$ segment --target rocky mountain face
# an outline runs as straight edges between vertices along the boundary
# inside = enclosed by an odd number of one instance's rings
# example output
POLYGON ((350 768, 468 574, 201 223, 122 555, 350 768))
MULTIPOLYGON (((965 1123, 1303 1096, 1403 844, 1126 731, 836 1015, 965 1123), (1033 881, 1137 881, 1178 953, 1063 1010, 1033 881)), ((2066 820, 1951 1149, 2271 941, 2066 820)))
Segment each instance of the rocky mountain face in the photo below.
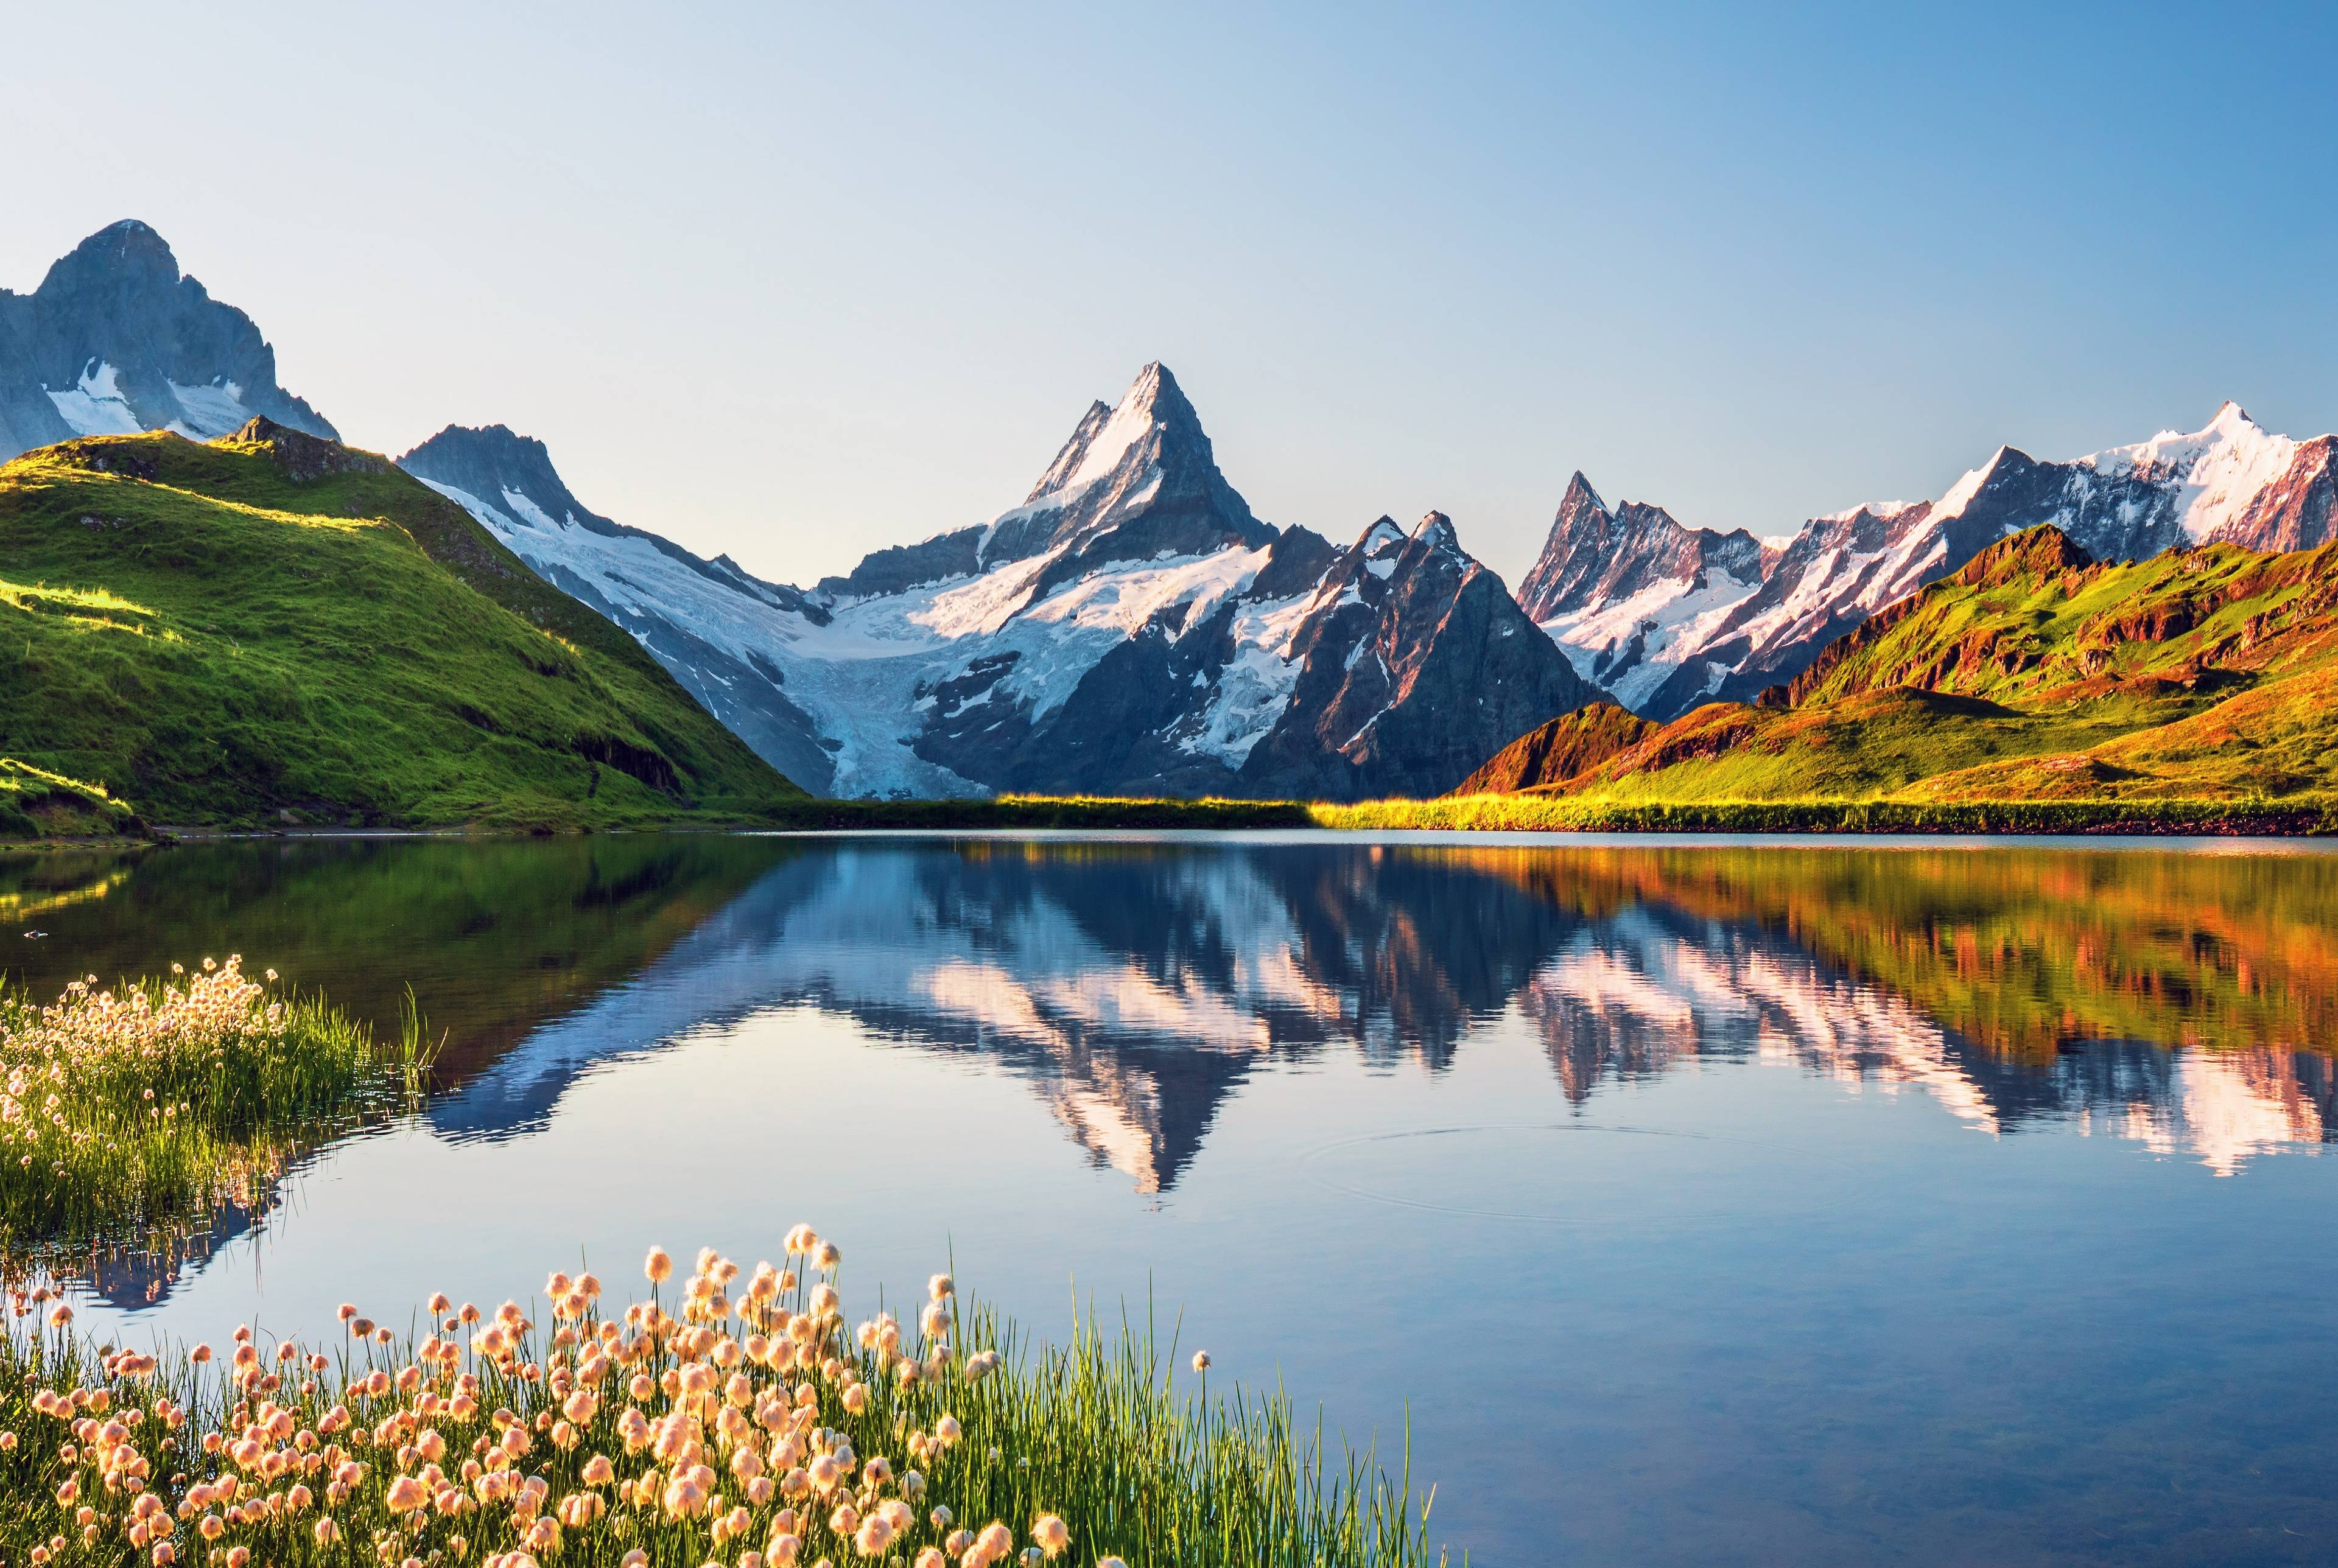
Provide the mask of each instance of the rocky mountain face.
POLYGON ((1685 530, 1655 509, 1628 504, 1610 514, 1577 475, 1521 597, 1585 676, 1603 682, 1636 712, 1668 720, 1708 701, 1748 701, 1794 678, 1827 644, 1882 608, 1956 571, 1989 544, 2040 524, 2056 526, 2097 560, 2137 560, 2182 543, 2229 542, 2257 549, 2309 549, 2338 534, 2331 436, 2303 443, 2264 432, 2230 402, 2204 427, 2058 464, 2004 446, 1934 502, 1871 504, 1809 521, 1781 549, 1763 549, 1748 535, 1685 530))
POLYGON ((2281 476, 2257 492, 2242 513, 2218 528, 2217 538, 2259 551, 2285 552, 2318 547, 2338 534, 2338 436, 2325 436, 2298 444, 2281 476))
POLYGON ((1578 470, 1570 482, 1542 554, 1520 587, 1519 603, 1569 652, 1580 674, 1608 685, 1626 704, 1640 708, 1654 700, 1672 672, 1662 660, 1649 658, 1652 639, 1660 650, 1678 628, 1710 619, 1719 608, 1738 603, 1762 584, 1765 554, 1759 541, 1742 529, 1726 534, 1683 526, 1660 507, 1629 502, 1611 511, 1578 470))
POLYGON ((1590 611, 1626 603, 1655 585, 1717 575, 1745 583, 1760 581, 1763 546, 1744 529, 1726 534, 1684 527, 1660 507, 1628 502, 1611 512, 1579 471, 1574 475, 1555 521, 1549 545, 1521 584, 1518 601, 1539 623, 1568 612, 1590 611))
POLYGON ((1290 701, 1279 720, 1245 760, 1243 773, 1267 793, 1348 799, 1382 794, 1426 795, 1451 789, 1508 737, 1593 701, 1603 693, 1578 676, 1512 599, 1500 579, 1461 550, 1449 518, 1432 512, 1408 535, 1383 516, 1324 574, 1290 644, 1299 666, 1290 701))
POLYGON ((627 627, 696 695, 784 773, 811 789, 841 795, 966 795, 1007 790, 1358 797, 1449 789, 1513 734, 1596 695, 1437 515, 1410 537, 1383 519, 1344 552, 1310 531, 1262 523, 1222 474, 1194 408, 1166 368, 1151 365, 1115 405, 1093 404, 1023 503, 987 523, 879 553, 807 592, 769 583, 586 511, 570 495, 537 445, 500 430, 445 432, 399 461, 467 509, 540 573, 627 627))
POLYGON ((168 428, 201 440, 227 436, 258 415, 308 434, 335 437, 331 424, 278 384, 274 351, 244 312, 211 299, 200 281, 182 274, 168 244, 146 224, 126 220, 92 236, 52 266, 40 286, 28 295, 0 289, 0 459, 79 436, 118 435, 168 428))

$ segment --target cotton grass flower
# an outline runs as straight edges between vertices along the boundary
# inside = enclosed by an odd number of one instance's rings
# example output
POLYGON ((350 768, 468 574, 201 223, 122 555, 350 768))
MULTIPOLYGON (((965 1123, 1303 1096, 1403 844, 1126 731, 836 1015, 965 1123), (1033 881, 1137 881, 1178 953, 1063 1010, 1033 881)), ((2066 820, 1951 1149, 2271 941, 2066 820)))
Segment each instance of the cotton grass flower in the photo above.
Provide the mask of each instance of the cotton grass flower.
MULTIPOLYGON (((603 1308, 588 1276, 541 1275, 555 1303, 545 1328, 512 1300, 486 1315, 466 1309, 477 1333, 437 1332, 449 1304, 434 1297, 427 1337, 413 1344, 356 1337, 356 1307, 339 1316, 355 1346, 338 1359, 240 1328, 222 1400, 188 1398, 200 1363, 109 1348, 74 1382, 29 1381, 30 1432, 0 1435, 0 1451, 42 1466, 41 1531, 77 1532, 126 1564, 167 1544, 192 1568, 286 1560, 284 1530, 305 1530, 321 1558, 456 1565, 625 1562, 636 1568, 694 1568, 703 1558, 733 1568, 995 1568, 1066 1558, 1080 1518, 1079 1563, 1120 1564, 1091 1499, 1141 1489, 1181 1538, 1203 1539, 1202 1519, 1223 1516, 1301 1531, 1333 1511, 1261 1517, 1248 1501, 1287 1485, 1288 1451, 1238 1415, 1232 1467, 1185 1470, 1183 1404, 1141 1373, 1144 1357, 1110 1361, 1086 1339, 1006 1365, 989 1317, 968 1310, 968 1355, 948 1356, 931 1332, 956 1317, 955 1285, 937 1275, 918 1306, 918 1338, 883 1311, 853 1325, 829 1279, 799 1289, 766 1261, 749 1270, 709 1250, 669 1312, 653 1299, 603 1308), (1022 1542, 1002 1519, 964 1528, 1009 1502, 1032 1521, 1022 1542), (728 1310, 715 1309, 730 1280, 744 1280, 728 1310)), ((0 1388, 19 1386, 35 1342, 46 1356, 79 1355, 69 1322, 39 1338, 55 1294, 18 1289, 0 1319, 0 1388)), ((1328 1540, 1303 1559, 1328 1568, 1420 1568, 1419 1556, 1328 1540)), ((1374 1504, 1373 1518, 1403 1519, 1405 1509, 1374 1504)), ((42 1568, 76 1544, 65 1534, 42 1568)))

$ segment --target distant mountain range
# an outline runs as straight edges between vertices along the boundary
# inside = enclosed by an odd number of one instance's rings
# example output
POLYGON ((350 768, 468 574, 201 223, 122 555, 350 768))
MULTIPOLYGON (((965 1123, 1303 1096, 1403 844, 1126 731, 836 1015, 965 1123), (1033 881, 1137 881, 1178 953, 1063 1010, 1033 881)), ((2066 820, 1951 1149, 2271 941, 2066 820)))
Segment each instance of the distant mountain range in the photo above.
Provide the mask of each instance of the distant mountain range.
MULTIPOLYGON (((2294 551, 2329 541, 2338 505, 2332 436, 2301 442, 2265 433, 2228 403, 2205 428, 2054 464, 2004 447, 1933 502, 1871 504, 1810 521, 1784 541, 1685 526, 1653 504, 1608 505, 1578 472, 1517 596, 1462 547, 1451 520, 1434 513, 1408 531, 1380 517, 1346 545, 1259 519, 1219 469, 1196 413, 1166 368, 1147 366, 1116 404, 1093 403, 1022 503, 983 523, 872 553, 848 574, 790 587, 590 511, 569 492, 543 445, 502 426, 446 428, 398 462, 467 511, 539 575, 624 628, 716 717, 787 778, 820 794, 889 797, 1067 791, 1354 799, 1450 790, 1512 741, 1588 704, 1609 703, 1661 724, 1708 702, 1773 701, 1834 640, 2012 534, 2050 524, 2093 560, 2117 563, 2203 541, 2294 551)), ((254 414, 328 438, 334 427, 277 383, 273 352, 244 314, 211 300, 146 225, 127 221, 84 240, 30 296, 0 293, 0 456, 74 436, 162 429, 216 437, 254 414)))
POLYGON ((2064 463, 2040 462, 2004 446, 1934 502, 1877 502, 1809 521, 1782 547, 1765 545, 1743 529, 1727 534, 1683 526, 1660 507, 1631 502, 1610 510, 1578 471, 1564 498, 1541 556, 1520 587, 1521 604, 1568 652, 1579 671, 1637 713, 1669 720, 1710 701, 1751 701, 1766 687, 1790 681, 1831 642, 1873 613, 1960 568, 1987 545, 2035 526, 2054 525, 2096 560, 2138 560, 2178 544, 2221 541, 2266 552, 2312 548, 2333 537, 2333 437, 2300 442, 2264 432, 2230 401, 2198 433, 2169 433, 2064 463))
POLYGON ((1665 724, 1596 703, 1524 734, 1463 784, 1463 792, 1536 789, 1587 800, 1643 805, 1825 799, 1949 804, 2073 801, 2326 802, 2338 796, 2338 543, 2303 552, 2264 553, 2227 543, 2184 546, 2133 562, 2101 562, 2050 524, 1991 544, 1951 575, 1891 604, 1829 644, 1788 686, 1754 705, 1709 703, 1665 724))
POLYGON ((1022 504, 984 524, 871 554, 850 573, 803 590, 770 583, 594 514, 575 503, 536 445, 503 429, 444 431, 398 461, 462 505, 540 573, 626 626, 704 702, 784 772, 813 790, 845 795, 967 795, 1022 790, 1345 798, 1441 792, 1515 733, 1600 695, 1520 611, 1498 578, 1462 550, 1450 521, 1434 513, 1409 534, 1383 516, 1343 549, 1306 530, 1262 523, 1220 473, 1196 414, 1166 368, 1148 365, 1115 406, 1092 405, 1022 504))

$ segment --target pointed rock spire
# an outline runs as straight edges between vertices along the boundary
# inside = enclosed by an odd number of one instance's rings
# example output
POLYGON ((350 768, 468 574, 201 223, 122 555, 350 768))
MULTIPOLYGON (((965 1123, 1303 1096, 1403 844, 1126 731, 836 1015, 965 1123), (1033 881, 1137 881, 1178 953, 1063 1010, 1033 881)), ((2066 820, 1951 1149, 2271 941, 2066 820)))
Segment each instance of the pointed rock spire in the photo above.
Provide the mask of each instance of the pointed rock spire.
POLYGON ((1093 403, 1024 504, 995 519, 979 558, 985 568, 1067 547, 1066 561, 1047 579, 1059 582, 1074 559, 1086 564, 1157 554, 1164 549, 1182 555, 1238 541, 1253 546, 1268 543, 1276 532, 1257 519, 1219 471, 1197 415, 1169 369, 1156 360, 1143 367, 1116 405, 1093 403))
POLYGON ((1443 513, 1433 510, 1424 515, 1416 526, 1412 538, 1429 548, 1453 553, 1460 553, 1457 535, 1450 519, 1443 513))

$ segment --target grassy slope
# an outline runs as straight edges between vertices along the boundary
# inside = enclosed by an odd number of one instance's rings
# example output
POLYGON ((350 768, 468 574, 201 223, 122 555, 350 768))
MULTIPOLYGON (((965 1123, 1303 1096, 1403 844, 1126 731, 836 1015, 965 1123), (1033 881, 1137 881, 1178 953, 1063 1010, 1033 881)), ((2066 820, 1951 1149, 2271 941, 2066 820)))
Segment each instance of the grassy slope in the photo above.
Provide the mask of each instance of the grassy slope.
POLYGON ((538 579, 464 513, 383 460, 299 437, 198 445, 170 435, 84 439, 34 452, 0 468, 0 755, 97 785, 153 822, 614 827, 681 821, 761 820, 800 794, 712 719, 619 629, 538 579))
POLYGON ((1545 775, 1529 787, 1583 807, 1642 808, 1716 803, 1890 802, 1913 808, 1979 808, 2023 801, 2134 808, 2185 801, 2196 809, 2268 810, 2321 816, 2338 790, 2338 547, 2274 556, 2222 545, 2172 553, 2133 564, 2090 564, 2055 531, 2042 528, 1995 545, 1957 574, 1898 605, 1832 646, 1793 688, 1792 707, 1706 706, 1560 779, 1545 775))

